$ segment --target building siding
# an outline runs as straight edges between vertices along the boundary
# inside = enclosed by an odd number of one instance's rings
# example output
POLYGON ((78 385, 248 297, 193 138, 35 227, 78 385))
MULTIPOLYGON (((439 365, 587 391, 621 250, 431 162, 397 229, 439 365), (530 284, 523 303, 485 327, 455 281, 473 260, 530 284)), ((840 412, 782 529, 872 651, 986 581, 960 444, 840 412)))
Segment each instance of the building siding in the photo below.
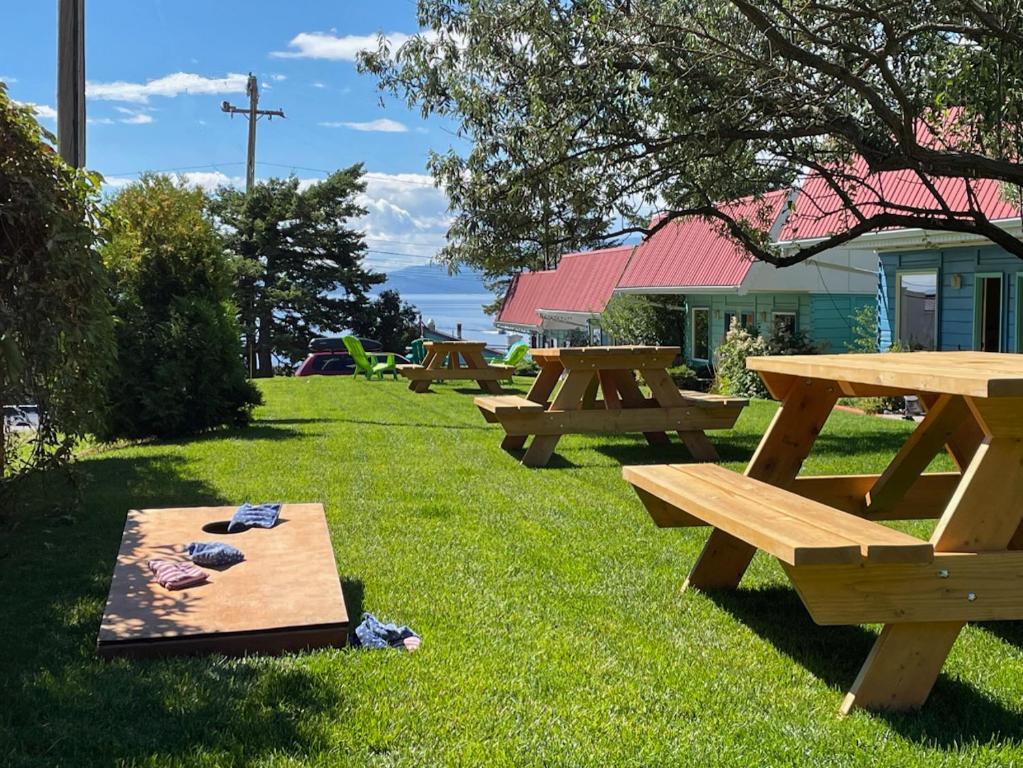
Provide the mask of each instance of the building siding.
POLYGON ((751 313, 758 329, 768 335, 772 326, 772 313, 777 312, 795 312, 797 329, 805 332, 827 352, 846 352, 852 339, 852 314, 860 308, 873 305, 877 297, 870 294, 831 294, 776 293, 772 294, 748 294, 744 296, 729 294, 687 294, 687 308, 685 358, 692 361, 692 309, 704 307, 710 309, 710 334, 711 358, 725 337, 725 313, 751 313))
POLYGON ((974 291, 977 273, 1002 274, 1002 329, 1003 351, 1019 351, 1017 335, 1018 274, 1023 272, 1023 261, 995 246, 986 246, 885 253, 880 256, 879 309, 881 313, 882 348, 887 348, 893 338, 896 319, 895 283, 898 271, 927 268, 938 269, 937 322, 937 347, 942 350, 970 350, 974 348, 974 291), (961 279, 959 288, 952 287, 957 275, 961 279))

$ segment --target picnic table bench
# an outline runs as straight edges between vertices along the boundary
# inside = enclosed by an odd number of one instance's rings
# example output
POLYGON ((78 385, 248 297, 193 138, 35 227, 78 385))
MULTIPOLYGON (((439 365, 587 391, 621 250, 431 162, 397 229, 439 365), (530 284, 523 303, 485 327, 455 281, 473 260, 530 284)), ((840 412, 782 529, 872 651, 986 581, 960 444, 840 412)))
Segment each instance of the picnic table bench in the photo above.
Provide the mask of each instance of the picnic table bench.
POLYGON ((511 395, 477 397, 474 402, 488 422, 501 424, 506 434, 501 447, 510 451, 522 449, 531 436, 532 440, 522 459, 523 464, 533 467, 546 465, 563 434, 642 432, 651 445, 668 442, 667 431, 676 431, 694 456, 704 460, 715 460, 718 454, 702 430, 731 428, 746 403, 745 399, 679 390, 666 371, 679 352, 679 347, 624 347, 548 348, 531 350, 532 357, 541 369, 526 397, 511 395), (638 373, 652 393, 649 397, 643 393, 636 379, 638 373), (560 390, 554 395, 555 388, 563 378, 560 390))
POLYGON ((885 626, 840 708, 909 709, 923 705, 964 622, 1023 618, 1023 357, 963 351, 749 358, 747 366, 757 371, 781 406, 743 475, 714 465, 626 467, 623 471, 658 527, 711 526, 711 534, 685 585, 697 589, 735 589, 758 548, 777 558, 815 622, 822 625, 880 623, 885 626), (873 475, 799 477, 799 471, 839 396, 918 395, 927 412, 883 473, 873 475), (937 519, 937 526, 926 541, 881 525, 880 520, 937 519), (924 471, 936 454, 947 449, 960 471, 931 473, 924 471))
POLYGON ((424 343, 426 355, 421 365, 397 365, 398 373, 410 380, 409 390, 419 393, 428 392, 431 382, 450 380, 475 380, 483 391, 492 394, 502 393, 499 381, 510 379, 515 367, 498 364, 488 364, 481 354, 486 346, 484 342, 464 341, 437 341, 424 343))

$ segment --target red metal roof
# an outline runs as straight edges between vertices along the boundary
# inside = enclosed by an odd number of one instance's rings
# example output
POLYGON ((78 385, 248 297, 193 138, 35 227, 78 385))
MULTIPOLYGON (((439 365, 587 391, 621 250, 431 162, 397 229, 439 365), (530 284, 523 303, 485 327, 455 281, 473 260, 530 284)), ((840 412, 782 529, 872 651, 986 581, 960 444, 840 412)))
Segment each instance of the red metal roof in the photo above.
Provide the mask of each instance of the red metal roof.
POLYGON ((634 246, 631 245, 563 255, 556 270, 521 273, 514 278, 503 303, 497 322, 512 325, 539 326, 543 320, 536 312, 541 309, 567 312, 598 313, 603 310, 617 284, 634 246))
MULTIPOLYGON (((720 222, 703 217, 689 216, 671 222, 641 244, 628 264, 619 283, 621 288, 667 288, 707 286, 738 286, 742 282, 753 260, 743 247, 722 231, 720 222)), ((759 197, 742 198, 723 208, 735 218, 745 220, 758 229, 770 231, 777 221, 789 194, 787 190, 778 190, 759 197)))
MULTIPOLYGON (((858 156, 851 163, 850 179, 842 183, 842 187, 861 212, 868 216, 884 211, 883 200, 896 211, 898 207, 909 207, 940 212, 940 201, 913 171, 891 171, 868 175, 866 162, 858 156)), ((795 200, 793 209, 779 234, 778 240, 783 241, 819 239, 844 231, 855 224, 856 220, 834 189, 818 174, 811 174, 805 180, 795 200)), ((1018 218, 1021 210, 1005 199, 1000 183, 989 179, 979 179, 971 182, 979 208, 991 220, 1018 218)), ((949 142, 958 143, 964 129, 958 124, 958 110, 950 110, 937 127, 939 135, 935 135, 925 122, 918 123, 917 140, 922 145, 949 146, 949 142)), ((968 209, 967 182, 963 178, 929 177, 930 182, 942 200, 955 211, 964 211, 968 209)))

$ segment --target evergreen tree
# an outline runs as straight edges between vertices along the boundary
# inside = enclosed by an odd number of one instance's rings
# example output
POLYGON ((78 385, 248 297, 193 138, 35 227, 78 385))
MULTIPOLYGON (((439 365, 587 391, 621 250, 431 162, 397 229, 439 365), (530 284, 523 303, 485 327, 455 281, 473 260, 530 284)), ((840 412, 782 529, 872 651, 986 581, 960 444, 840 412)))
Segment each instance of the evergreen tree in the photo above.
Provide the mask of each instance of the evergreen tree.
POLYGON ((303 190, 297 178, 273 178, 256 184, 250 195, 233 188, 219 189, 212 206, 223 230, 228 248, 239 260, 235 294, 241 327, 246 339, 246 354, 255 376, 273 376, 274 357, 293 363, 305 356, 309 341, 315 336, 350 328, 352 317, 365 311, 366 292, 385 277, 367 270, 362 264, 366 247, 361 233, 351 226, 352 220, 365 214, 357 198, 365 190, 360 163, 339 171, 303 190))

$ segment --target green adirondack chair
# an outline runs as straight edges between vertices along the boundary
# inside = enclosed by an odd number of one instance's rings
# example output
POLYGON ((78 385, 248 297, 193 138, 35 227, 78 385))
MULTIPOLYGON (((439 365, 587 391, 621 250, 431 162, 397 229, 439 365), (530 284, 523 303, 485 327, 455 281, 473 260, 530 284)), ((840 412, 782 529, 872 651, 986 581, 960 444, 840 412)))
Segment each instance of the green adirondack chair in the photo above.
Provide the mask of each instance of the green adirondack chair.
POLYGON ((518 341, 509 348, 501 362, 503 365, 517 366, 525 357, 529 349, 529 345, 523 341, 518 341))
POLYGON ((510 366, 510 372, 506 381, 511 382, 513 381, 512 375, 515 369, 518 365, 525 357, 529 349, 529 345, 523 341, 518 341, 508 349, 503 359, 499 360, 500 365, 510 366))
POLYGON ((398 380, 398 373, 396 369, 395 355, 393 353, 389 353, 386 358, 386 361, 382 363, 377 363, 373 366, 372 370, 374 374, 379 374, 382 381, 385 373, 391 373, 394 380, 398 380))
MULTIPOLYGON (((355 367, 355 371, 353 376, 357 378, 360 374, 365 376, 366 380, 371 380, 376 373, 375 368, 375 360, 371 360, 365 351, 360 341, 355 336, 345 336, 341 339, 353 360, 355 367)), ((382 372, 379 377, 383 379, 382 372)))
POLYGON ((410 343, 409 358, 411 363, 419 365, 423 363, 426 356, 426 352, 423 338, 417 338, 410 343))

